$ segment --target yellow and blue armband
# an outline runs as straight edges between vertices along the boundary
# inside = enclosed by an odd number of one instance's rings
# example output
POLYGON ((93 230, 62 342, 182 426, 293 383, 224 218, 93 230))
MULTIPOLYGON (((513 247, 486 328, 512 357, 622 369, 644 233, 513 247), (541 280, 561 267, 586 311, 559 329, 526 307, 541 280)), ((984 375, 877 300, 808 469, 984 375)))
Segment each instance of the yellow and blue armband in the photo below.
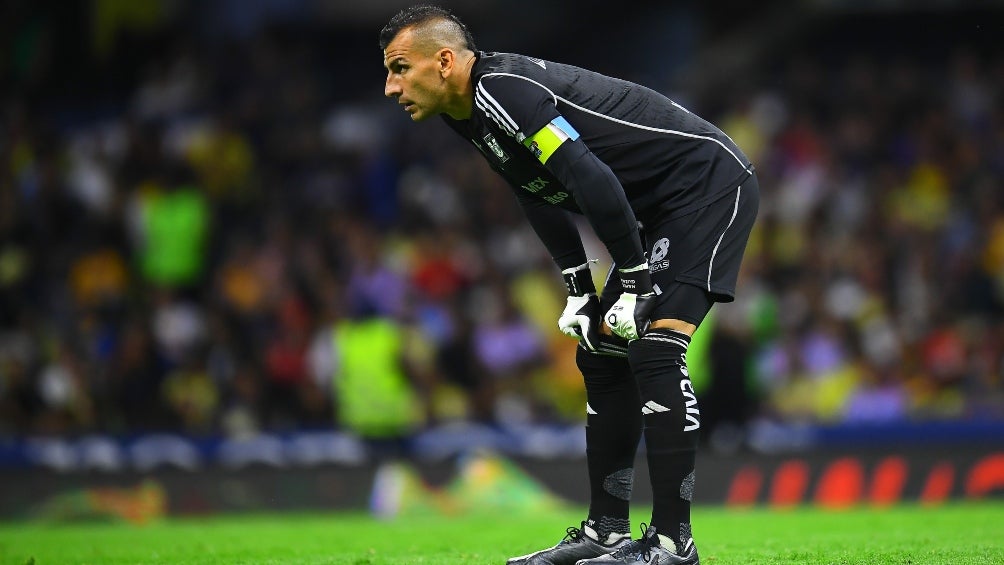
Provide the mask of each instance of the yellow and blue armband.
POLYGON ((546 163, 553 153, 567 140, 575 140, 579 138, 579 134, 564 117, 558 116, 533 135, 525 139, 523 143, 535 156, 542 164, 546 163))

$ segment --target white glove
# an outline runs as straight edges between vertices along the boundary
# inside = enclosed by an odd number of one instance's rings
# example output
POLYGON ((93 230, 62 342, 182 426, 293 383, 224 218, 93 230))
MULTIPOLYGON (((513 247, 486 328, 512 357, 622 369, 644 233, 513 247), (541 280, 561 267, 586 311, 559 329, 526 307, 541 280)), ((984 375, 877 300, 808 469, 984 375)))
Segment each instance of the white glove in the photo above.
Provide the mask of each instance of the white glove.
POLYGON ((561 332, 570 337, 578 339, 585 348, 590 351, 595 351, 598 344, 596 328, 594 321, 598 311, 599 304, 596 296, 591 294, 582 296, 567 296, 566 306, 558 320, 558 326, 561 332))
POLYGON ((631 268, 618 270, 624 290, 615 303, 604 315, 603 319, 611 329, 614 334, 630 341, 637 339, 646 331, 650 322, 649 317, 656 304, 656 294, 654 293, 647 262, 631 268))

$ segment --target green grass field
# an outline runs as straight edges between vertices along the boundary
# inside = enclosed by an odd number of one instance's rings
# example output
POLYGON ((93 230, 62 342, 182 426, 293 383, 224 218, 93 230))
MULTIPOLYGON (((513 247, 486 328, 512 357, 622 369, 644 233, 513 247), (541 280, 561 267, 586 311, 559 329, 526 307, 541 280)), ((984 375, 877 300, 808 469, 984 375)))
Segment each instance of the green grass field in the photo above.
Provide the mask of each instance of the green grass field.
MULTIPOLYGON (((415 564, 503 564, 507 557, 552 544, 563 535, 565 527, 580 521, 583 511, 578 509, 535 516, 480 515, 449 518, 435 516, 379 522, 363 514, 279 514, 163 520, 143 527, 108 523, 72 524, 0 523, 0 564, 192 564, 201 563, 398 565, 415 564)), ((880 510, 864 508, 830 512, 803 508, 781 511, 758 509, 731 511, 718 508, 696 508, 694 515, 695 534, 704 564, 1004 564, 1004 502, 988 502, 935 507, 904 506, 880 510)), ((646 514, 636 510, 636 536, 638 519, 646 514)))

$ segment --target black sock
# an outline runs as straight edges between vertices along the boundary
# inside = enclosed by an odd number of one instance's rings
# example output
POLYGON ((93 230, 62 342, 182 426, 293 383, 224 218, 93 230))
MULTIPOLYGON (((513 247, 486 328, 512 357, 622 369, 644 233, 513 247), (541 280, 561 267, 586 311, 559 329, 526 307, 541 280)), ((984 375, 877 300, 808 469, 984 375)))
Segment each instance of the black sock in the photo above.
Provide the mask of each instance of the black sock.
POLYGON ((649 470, 653 492, 653 511, 650 525, 656 528, 657 532, 672 539, 679 550, 691 536, 690 510, 694 485, 695 460, 700 422, 696 399, 686 365, 686 351, 691 339, 687 335, 670 330, 658 329, 650 331, 642 338, 631 343, 628 357, 641 391, 644 419, 644 433, 649 470))
POLYGON ((625 534, 630 535, 631 526, 629 518, 615 518, 607 516, 602 516, 596 520, 591 514, 585 525, 594 530, 597 536, 597 540, 607 545, 610 534, 625 534))
POLYGON ((605 542, 610 533, 630 533, 629 508, 634 476, 634 463, 641 434, 642 421, 638 388, 633 378, 626 358, 590 354, 580 348, 576 359, 583 376, 587 393, 587 423, 586 432, 587 462, 590 484, 590 505, 587 525, 596 531, 600 541, 605 542))

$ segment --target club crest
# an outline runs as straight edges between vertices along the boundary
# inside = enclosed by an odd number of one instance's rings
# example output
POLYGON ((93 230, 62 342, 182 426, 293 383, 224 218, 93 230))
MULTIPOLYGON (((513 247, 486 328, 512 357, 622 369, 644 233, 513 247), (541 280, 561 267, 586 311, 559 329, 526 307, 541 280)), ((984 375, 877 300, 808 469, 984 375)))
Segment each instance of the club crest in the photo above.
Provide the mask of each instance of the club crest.
POLYGON ((509 160, 509 156, 504 152, 501 146, 491 133, 484 135, 485 141, 491 150, 502 164, 509 160))

